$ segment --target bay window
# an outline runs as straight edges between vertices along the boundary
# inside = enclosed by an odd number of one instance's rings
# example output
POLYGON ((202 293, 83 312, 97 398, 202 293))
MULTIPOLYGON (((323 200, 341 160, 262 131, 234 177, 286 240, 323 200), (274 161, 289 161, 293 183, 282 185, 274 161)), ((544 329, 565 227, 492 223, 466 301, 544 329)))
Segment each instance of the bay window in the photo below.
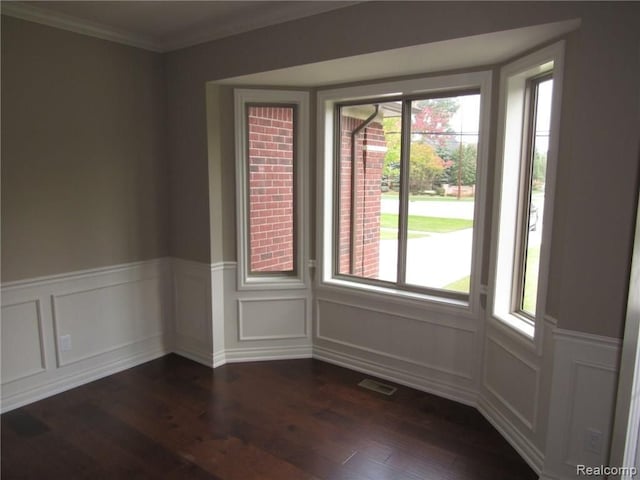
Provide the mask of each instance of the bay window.
POLYGON ((321 130, 321 171, 324 182, 320 194, 320 203, 324 208, 320 240, 323 245, 323 281, 367 290, 398 294, 406 292, 415 296, 460 305, 468 305, 471 293, 477 286, 480 231, 484 168, 486 155, 485 120, 490 74, 482 72, 321 92, 319 96, 319 108, 323 126, 321 130))

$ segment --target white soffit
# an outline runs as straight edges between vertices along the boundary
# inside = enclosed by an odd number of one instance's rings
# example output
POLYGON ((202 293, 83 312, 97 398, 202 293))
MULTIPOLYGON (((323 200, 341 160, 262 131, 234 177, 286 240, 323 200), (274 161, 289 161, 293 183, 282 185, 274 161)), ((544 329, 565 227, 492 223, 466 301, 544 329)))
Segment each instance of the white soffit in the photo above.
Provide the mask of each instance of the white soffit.
POLYGON ((521 28, 383 51, 241 76, 221 80, 214 83, 250 86, 317 87, 376 79, 484 66, 500 63, 573 30, 580 26, 580 19, 571 20, 521 28))
POLYGON ((82 34, 158 52, 166 52, 276 24, 314 15, 359 3, 355 1, 166 1, 1 1, 2 14, 82 34))

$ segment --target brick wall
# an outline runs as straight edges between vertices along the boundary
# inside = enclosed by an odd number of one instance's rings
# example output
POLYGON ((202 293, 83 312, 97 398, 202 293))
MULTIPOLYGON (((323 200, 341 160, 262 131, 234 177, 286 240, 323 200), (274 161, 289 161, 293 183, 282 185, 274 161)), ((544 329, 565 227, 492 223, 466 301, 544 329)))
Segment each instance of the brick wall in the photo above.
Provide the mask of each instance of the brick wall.
POLYGON ((250 263, 250 270, 254 272, 285 272, 294 270, 294 232, 293 197, 294 177, 293 154, 293 107, 266 107, 256 106, 248 108, 249 191, 250 263))
POLYGON ((350 255, 351 245, 351 214, 352 210, 351 187, 351 135, 354 129, 364 122, 360 119, 343 116, 341 128, 340 183, 339 255, 339 272, 370 278, 378 278, 379 270, 380 218, 381 184, 386 143, 381 123, 374 122, 361 131, 356 138, 355 166, 356 170, 356 217, 357 221, 355 231, 356 244, 353 268, 352 272, 350 255))

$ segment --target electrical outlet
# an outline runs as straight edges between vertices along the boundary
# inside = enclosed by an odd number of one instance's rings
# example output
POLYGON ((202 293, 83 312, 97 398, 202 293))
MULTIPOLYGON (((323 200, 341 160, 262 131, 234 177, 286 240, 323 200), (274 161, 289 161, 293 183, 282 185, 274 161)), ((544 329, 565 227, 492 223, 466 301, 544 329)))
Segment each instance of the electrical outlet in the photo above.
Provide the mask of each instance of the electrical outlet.
POLYGON ((587 429, 585 433, 585 443, 584 447, 585 451, 590 452, 596 454, 601 454, 602 450, 602 446, 603 436, 602 432, 594 429, 587 429))
POLYGON ((60 346, 60 350, 63 351, 70 351, 72 348, 71 335, 63 335, 59 337, 60 346))

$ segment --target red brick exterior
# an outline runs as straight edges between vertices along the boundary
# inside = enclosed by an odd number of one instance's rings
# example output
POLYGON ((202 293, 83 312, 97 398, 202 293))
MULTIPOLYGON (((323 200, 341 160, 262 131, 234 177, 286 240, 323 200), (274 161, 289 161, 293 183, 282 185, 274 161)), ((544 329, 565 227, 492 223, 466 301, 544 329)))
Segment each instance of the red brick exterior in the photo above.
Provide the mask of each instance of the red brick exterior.
POLYGON ((371 278, 378 278, 379 270, 380 218, 381 184, 386 143, 382 124, 375 122, 371 123, 356 136, 355 162, 357 182, 356 217, 356 243, 353 272, 350 267, 351 235, 351 211, 352 207, 351 194, 351 138, 353 130, 364 122, 360 119, 343 116, 341 123, 340 188, 339 249, 339 273, 348 274, 371 278))
POLYGON ((250 272, 285 272, 294 270, 294 202, 293 198, 294 180, 293 147, 294 138, 293 107, 263 107, 257 106, 248 108, 249 190, 250 265, 250 272))

